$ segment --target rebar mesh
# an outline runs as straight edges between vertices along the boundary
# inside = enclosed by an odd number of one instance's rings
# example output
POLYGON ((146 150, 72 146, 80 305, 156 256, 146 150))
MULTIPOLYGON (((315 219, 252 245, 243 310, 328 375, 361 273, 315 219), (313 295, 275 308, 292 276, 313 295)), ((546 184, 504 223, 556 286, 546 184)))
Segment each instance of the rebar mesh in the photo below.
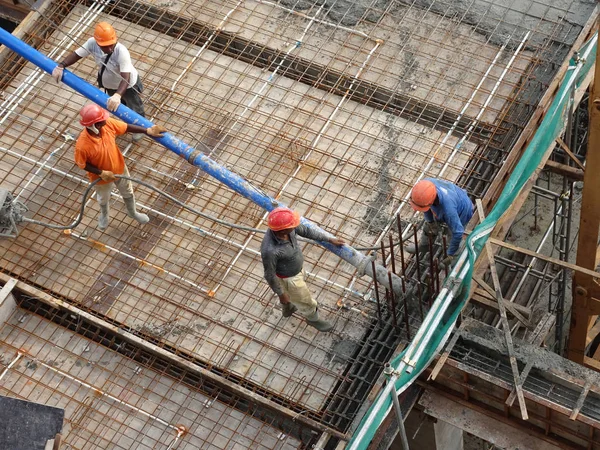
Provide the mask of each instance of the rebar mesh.
POLYGON ((0 372, 4 374, 0 381, 0 393, 65 409, 65 420, 62 432, 62 445, 71 449, 88 449, 92 448, 119 449, 189 448, 213 450, 228 448, 284 449, 299 449, 300 441, 281 432, 270 424, 236 410, 236 403, 226 404, 217 399, 218 393, 207 393, 181 379, 174 378, 167 371, 161 372, 147 368, 136 361, 27 311, 17 309, 0 330, 0 372), (4 372, 5 368, 16 359, 15 363, 4 372))
MULTIPOLYGON (((356 247, 378 246, 398 216, 409 221, 413 215, 405 201, 412 185, 423 175, 458 180, 476 195, 483 193, 537 104, 539 96, 582 26, 572 18, 577 2, 563 2, 562 8, 535 2, 472 2, 462 8, 442 1, 378 1, 357 4, 265 1, 141 2, 122 0, 113 3, 53 1, 25 37, 44 52, 73 50, 91 36, 95 23, 103 19, 115 25, 120 41, 128 47, 144 84, 143 98, 148 117, 320 225, 356 247)), ((282 320, 275 299, 264 280, 258 252, 261 236, 238 232, 193 215, 143 187, 134 186, 139 207, 151 216, 151 223, 141 227, 126 216, 120 198, 114 193, 111 224, 104 234, 96 229, 98 206, 90 200, 82 225, 67 235, 29 224, 15 241, 2 241, 1 269, 137 332, 168 348, 196 358, 226 374, 241 377, 314 414, 327 424, 345 431, 385 360, 404 336, 381 336, 390 327, 391 317, 377 324, 377 309, 368 280, 357 279, 355 269, 317 245, 302 244, 312 292, 318 300, 323 317, 336 323, 333 334, 317 334, 298 317, 282 320), (378 347, 369 355, 364 336, 377 336, 378 347), (363 314, 337 306, 340 299, 350 300, 363 314), (326 408, 348 401, 354 404, 333 413, 326 408), (348 370, 363 366, 367 377, 348 370), (363 385, 347 391, 356 379, 363 385)), ((5 91, 0 113, 0 183, 28 205, 30 218, 65 224, 74 219, 87 179, 73 161, 73 138, 79 134, 78 111, 86 100, 43 75, 37 82, 32 67, 4 57, 0 70, 5 91)), ((263 227, 264 212, 150 140, 135 145, 126 137, 118 139, 133 177, 142 178, 192 206, 230 222, 263 227)), ((96 80, 95 64, 89 58, 68 69, 92 83, 96 80)), ((419 326, 418 312, 411 312, 412 326, 419 326)))

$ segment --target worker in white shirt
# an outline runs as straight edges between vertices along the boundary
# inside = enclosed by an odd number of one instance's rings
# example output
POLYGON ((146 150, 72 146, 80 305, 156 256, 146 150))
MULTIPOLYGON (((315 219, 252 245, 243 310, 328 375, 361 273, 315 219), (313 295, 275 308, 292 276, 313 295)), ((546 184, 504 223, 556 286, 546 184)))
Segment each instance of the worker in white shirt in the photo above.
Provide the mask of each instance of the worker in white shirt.
MULTIPOLYGON (((110 98, 107 103, 107 110, 116 111, 121 102, 140 115, 145 116, 144 109, 140 94, 143 88, 138 72, 134 67, 128 49, 122 44, 117 42, 117 36, 113 27, 109 23, 101 22, 96 25, 93 38, 88 39, 84 45, 67 56, 52 72, 52 77, 58 82, 62 81, 63 70, 88 55, 93 55, 98 67, 98 74, 97 81, 100 89, 105 89, 110 98)), ((143 139, 144 134, 133 134, 134 142, 143 139)))

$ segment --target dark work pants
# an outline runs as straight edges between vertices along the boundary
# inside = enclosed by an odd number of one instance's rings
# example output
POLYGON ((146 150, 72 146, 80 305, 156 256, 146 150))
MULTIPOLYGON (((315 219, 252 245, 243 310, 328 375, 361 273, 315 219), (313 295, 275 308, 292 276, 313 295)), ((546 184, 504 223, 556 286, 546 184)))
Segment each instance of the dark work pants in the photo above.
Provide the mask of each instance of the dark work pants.
MULTIPOLYGON (((144 107, 141 99, 140 94, 143 90, 143 86, 139 74, 138 75, 138 79, 134 87, 127 89, 121 99, 122 103, 140 115, 145 117, 144 107)), ((116 92, 116 88, 115 90, 106 88, 106 91, 109 96, 112 96, 116 92)))

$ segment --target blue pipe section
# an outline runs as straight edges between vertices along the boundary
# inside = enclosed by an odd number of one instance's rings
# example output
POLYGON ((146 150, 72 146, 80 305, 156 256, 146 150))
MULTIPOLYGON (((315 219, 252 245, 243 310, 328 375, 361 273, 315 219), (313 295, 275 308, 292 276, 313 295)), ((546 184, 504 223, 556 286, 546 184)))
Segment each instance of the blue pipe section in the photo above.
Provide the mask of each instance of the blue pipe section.
MULTIPOLYGON (((162 145, 201 169, 233 190, 269 212, 279 206, 286 206, 272 198, 240 176, 230 171, 199 151, 169 133, 165 133, 162 138, 152 138, 162 145)), ((360 275, 367 274, 385 286, 390 288, 387 269, 377 264, 373 274, 371 260, 348 245, 340 247, 324 242, 318 243, 358 269, 360 275)), ((54 61, 6 31, 0 27, 0 43, 9 48, 41 69, 50 74, 58 64, 54 61)), ((63 75, 62 82, 77 92, 106 109, 109 96, 94 86, 65 69, 63 75)), ((154 124, 124 105, 120 105, 114 114, 127 123, 149 128, 154 124)), ((402 296, 401 282, 400 278, 392 274, 392 287, 397 296, 402 296)), ((322 229, 302 216, 302 224, 310 228, 320 230, 322 229)))

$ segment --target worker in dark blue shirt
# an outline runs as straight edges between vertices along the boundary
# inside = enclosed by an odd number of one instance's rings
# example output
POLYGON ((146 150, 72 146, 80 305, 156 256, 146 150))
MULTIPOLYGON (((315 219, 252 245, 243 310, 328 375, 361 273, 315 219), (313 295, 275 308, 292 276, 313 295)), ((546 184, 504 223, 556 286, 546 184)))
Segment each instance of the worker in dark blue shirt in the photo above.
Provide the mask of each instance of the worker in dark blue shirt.
MULTIPOLYGON (((447 265, 451 264, 458 250, 467 224, 473 215, 474 207, 472 202, 465 191, 449 181, 438 179, 426 178, 414 184, 409 201, 413 210, 424 212, 425 223, 423 229, 424 233, 419 243, 419 251, 425 251, 429 246, 429 234, 436 235, 439 230, 438 224, 443 223, 447 225, 451 234, 451 240, 447 252, 448 257, 443 262, 447 265)), ((416 253, 416 246, 412 243, 405 248, 410 253, 416 253)))

